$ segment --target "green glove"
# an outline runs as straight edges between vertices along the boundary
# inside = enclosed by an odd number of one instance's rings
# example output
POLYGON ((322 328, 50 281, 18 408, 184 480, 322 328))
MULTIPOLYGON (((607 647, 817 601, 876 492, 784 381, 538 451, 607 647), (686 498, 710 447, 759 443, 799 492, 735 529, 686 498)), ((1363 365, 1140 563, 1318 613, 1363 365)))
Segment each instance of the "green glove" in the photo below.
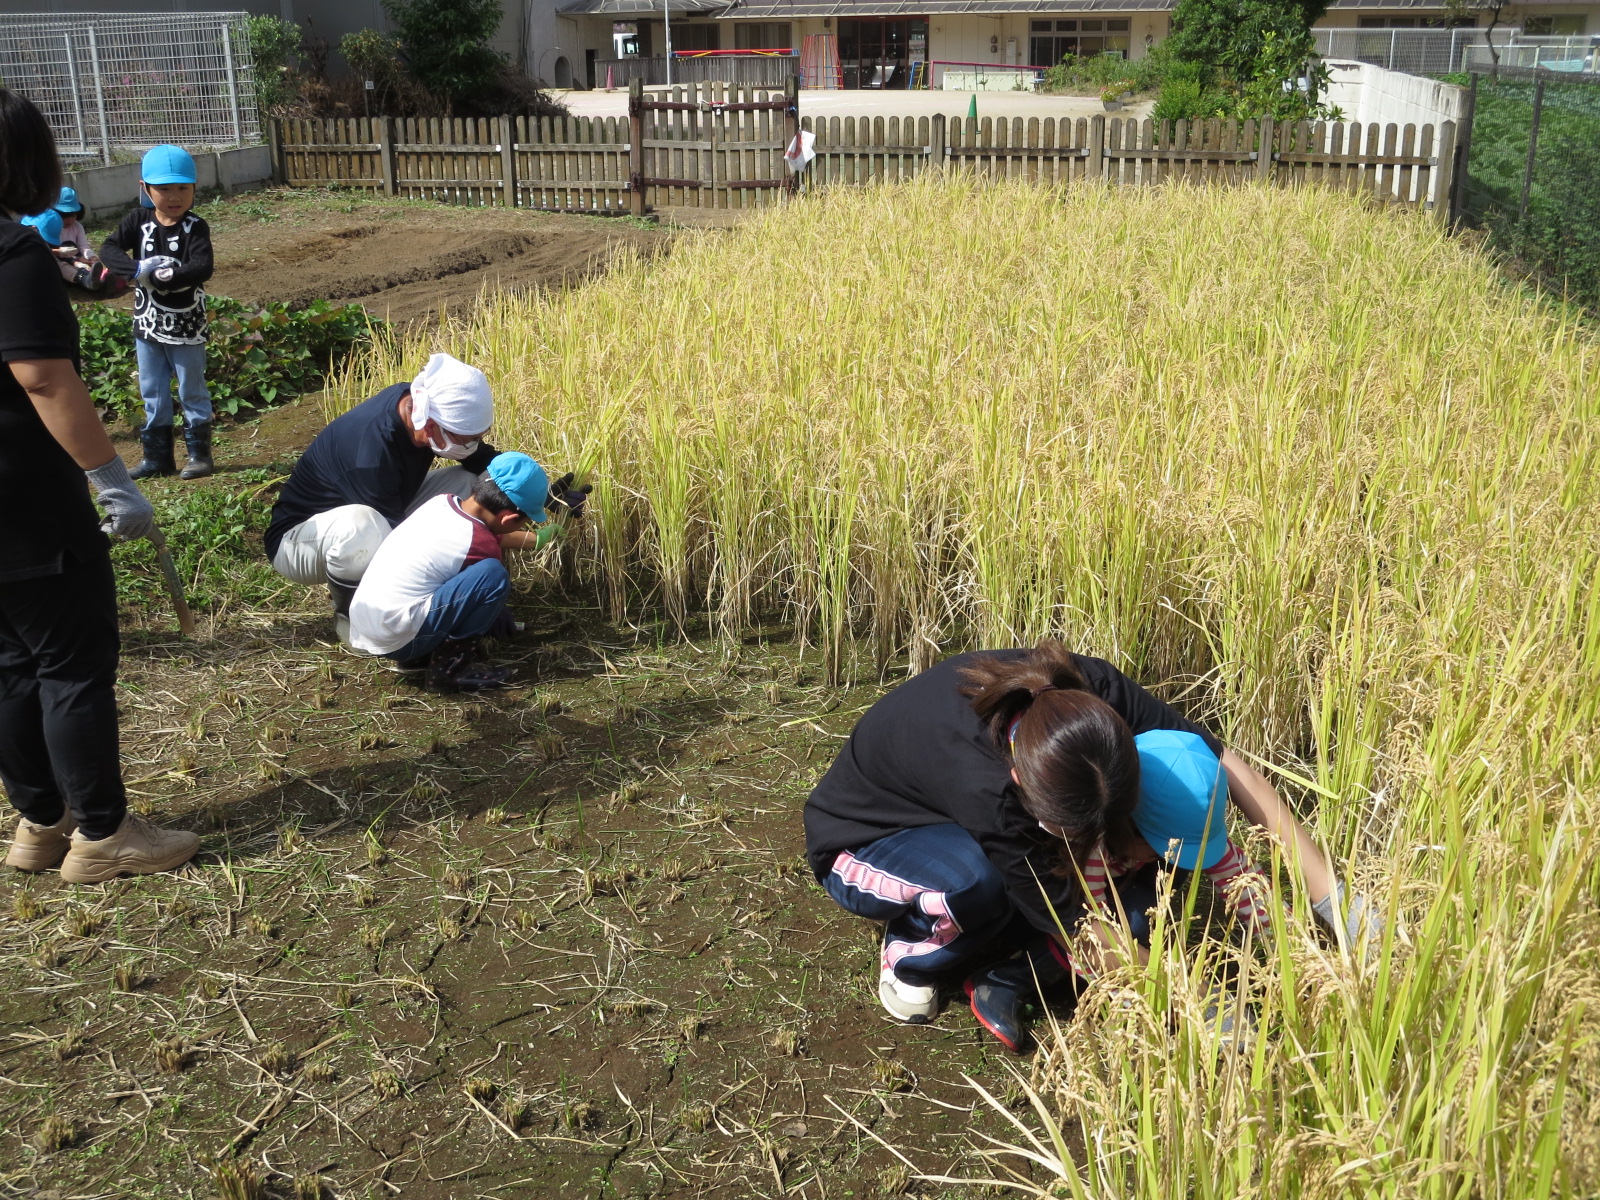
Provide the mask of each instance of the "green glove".
POLYGON ((558 522, 549 521, 539 527, 536 536, 535 549, 542 549, 565 534, 564 529, 558 522))

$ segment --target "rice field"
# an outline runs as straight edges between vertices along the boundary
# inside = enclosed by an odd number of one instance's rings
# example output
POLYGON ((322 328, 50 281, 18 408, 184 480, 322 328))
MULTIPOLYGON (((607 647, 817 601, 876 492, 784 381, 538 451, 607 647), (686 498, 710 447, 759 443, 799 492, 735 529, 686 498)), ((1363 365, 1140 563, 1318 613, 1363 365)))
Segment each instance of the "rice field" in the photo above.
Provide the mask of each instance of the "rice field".
MULTIPOLYGON (((1044 1195, 1526 1197, 1593 1194, 1600 1185, 1600 760, 1600 346, 1576 314, 1505 285, 1487 260, 1426 221, 1326 191, 1046 189, 927 179, 905 188, 840 192, 777 211, 732 233, 677 243, 669 259, 625 265, 581 292, 486 299, 472 318, 381 350, 342 381, 334 408, 413 372, 439 348, 485 368, 500 398, 494 441, 593 478, 595 518, 553 569, 588 582, 615 619, 709 610, 729 641, 763 619, 790 618, 830 679, 1054 633, 1162 690, 1271 770, 1348 872, 1393 918, 1379 955, 1368 963, 1312 936, 1307 901, 1282 886, 1294 914, 1265 946, 1191 941, 1166 929, 1148 970, 1105 978, 1022 1072, 1031 1101, 993 1152, 993 1177, 1044 1195), (1254 1015, 1254 1032, 1223 1052, 1199 1015, 1219 973, 1254 1015)), ((973 1080, 998 1098, 1007 1079, 973 1080)))

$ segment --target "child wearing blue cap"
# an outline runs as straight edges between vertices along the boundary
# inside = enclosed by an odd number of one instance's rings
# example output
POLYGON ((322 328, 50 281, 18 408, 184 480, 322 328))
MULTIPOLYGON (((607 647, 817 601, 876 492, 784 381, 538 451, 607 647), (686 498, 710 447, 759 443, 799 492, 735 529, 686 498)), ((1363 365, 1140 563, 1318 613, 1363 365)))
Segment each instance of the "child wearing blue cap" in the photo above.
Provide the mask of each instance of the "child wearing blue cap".
POLYGON ((64 280, 91 292, 99 292, 115 279, 99 260, 88 239, 87 233, 82 223, 83 206, 74 188, 63 186, 53 210, 61 217, 62 229, 58 250, 59 268, 64 280))
POLYGON ((474 665, 479 640, 503 624, 511 581, 502 557, 505 546, 545 546, 561 528, 548 520, 545 507, 550 497, 550 482, 544 469, 525 453, 504 452, 497 454, 463 499, 450 492, 430 498, 395 528, 377 548, 356 590, 349 609, 349 644, 358 651, 391 659, 402 671, 426 671, 428 688, 438 691, 475 691, 502 686, 511 678, 509 669, 474 665), (542 527, 535 534, 522 531, 528 523, 542 527))
POLYGON ((1271 923, 1268 882, 1226 837, 1227 802, 1282 845, 1324 922, 1354 943, 1382 931, 1376 913, 1355 895, 1345 905, 1328 860, 1263 777, 1215 738, 1106 663, 1046 641, 1035 648, 960 654, 902 684, 870 707, 805 805, 807 857, 823 889, 846 910, 884 925, 879 968, 879 1000, 896 1019, 919 1024, 938 1015, 940 985, 961 978, 974 1015, 1012 1051, 1027 1052, 1032 1045, 1023 1010, 1041 986, 1080 984, 1126 954, 1144 955, 1162 866, 1204 870, 1249 928, 1263 932, 1271 923))
POLYGON ((135 479, 175 473, 172 386, 175 377, 183 413, 188 462, 179 477, 190 480, 212 474, 212 404, 205 381, 207 329, 203 284, 213 275, 212 247, 208 222, 192 212, 197 176, 193 158, 179 146, 161 145, 148 150, 141 163, 141 205, 128 213, 102 246, 101 258, 116 275, 135 282, 134 331, 140 389, 146 416, 141 432, 143 460, 131 473, 135 479))

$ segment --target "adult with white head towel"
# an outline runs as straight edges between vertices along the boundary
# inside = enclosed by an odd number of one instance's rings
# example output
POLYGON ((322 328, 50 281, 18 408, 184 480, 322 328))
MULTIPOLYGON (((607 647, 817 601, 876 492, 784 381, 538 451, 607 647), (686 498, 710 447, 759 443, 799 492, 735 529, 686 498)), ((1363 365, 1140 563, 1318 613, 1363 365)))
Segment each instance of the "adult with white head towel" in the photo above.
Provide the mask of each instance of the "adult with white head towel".
POLYGON ((328 585, 341 638, 345 636, 350 601, 374 554, 394 526, 431 497, 448 493, 464 497, 498 452, 484 440, 493 424, 493 396, 484 372, 441 352, 433 355, 415 379, 391 385, 328 424, 313 440, 280 492, 263 542, 274 570, 297 583, 328 585))

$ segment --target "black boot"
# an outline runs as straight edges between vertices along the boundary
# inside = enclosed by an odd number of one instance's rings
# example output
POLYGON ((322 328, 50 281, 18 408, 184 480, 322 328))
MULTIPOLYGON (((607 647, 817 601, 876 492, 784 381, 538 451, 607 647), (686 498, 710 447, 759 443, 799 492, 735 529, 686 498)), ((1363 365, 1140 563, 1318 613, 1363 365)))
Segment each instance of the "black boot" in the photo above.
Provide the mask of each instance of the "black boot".
POLYGON ((331 600, 335 623, 336 634, 341 642, 349 645, 349 614, 352 601, 358 585, 335 579, 330 574, 327 578, 327 585, 331 600))
POLYGON ((157 476, 167 476, 176 473, 174 457, 174 430, 171 424, 142 430, 141 437, 143 460, 129 475, 136 480, 157 476))
POLYGON ((974 1016, 1009 1049, 1020 1055, 1028 1055, 1034 1048, 1034 1041, 1029 1030, 1025 1006, 1039 999, 1041 987, 1048 990, 1069 977, 1071 972, 1047 946, 1037 946, 1031 952, 1019 954, 970 977, 964 985, 974 1016))
POLYGON ((212 458, 212 422, 185 423, 184 434, 188 455, 188 462, 179 475, 182 480, 190 480, 210 476, 214 470, 212 458))
POLYGON ((513 674, 509 668, 474 664, 480 639, 474 638, 446 641, 433 652, 427 668, 426 685, 430 691, 446 693, 459 691, 472 692, 494 689, 505 685, 513 674))

